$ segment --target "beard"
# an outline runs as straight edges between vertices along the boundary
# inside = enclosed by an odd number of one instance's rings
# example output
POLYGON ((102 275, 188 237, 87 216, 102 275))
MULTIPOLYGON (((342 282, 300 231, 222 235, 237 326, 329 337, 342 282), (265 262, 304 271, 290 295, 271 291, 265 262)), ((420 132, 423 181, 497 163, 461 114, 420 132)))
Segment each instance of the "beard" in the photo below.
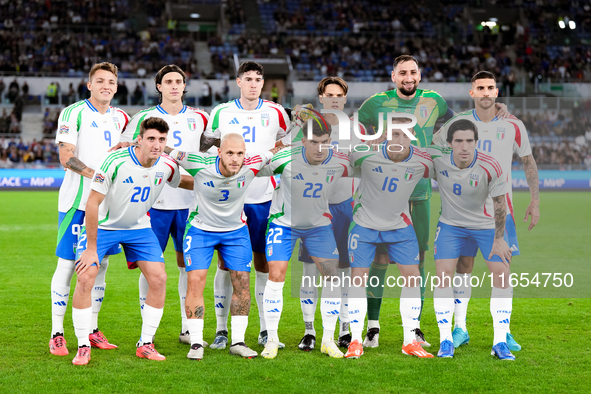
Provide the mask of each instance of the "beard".
POLYGON ((243 162, 238 169, 238 170, 235 171, 230 168, 228 164, 227 166, 223 159, 220 158, 220 162, 225 170, 225 171, 231 175, 228 176, 233 176, 239 173, 243 165, 243 162))
POLYGON ((483 102, 481 97, 479 101, 478 99, 477 105, 484 110, 488 110, 490 108, 495 105, 495 99, 493 98, 489 98, 490 101, 487 101, 483 102))
POLYGON ((410 96, 414 94, 416 92, 418 84, 416 82, 411 89, 409 89, 402 87, 398 88, 398 89, 402 94, 406 96, 410 96))

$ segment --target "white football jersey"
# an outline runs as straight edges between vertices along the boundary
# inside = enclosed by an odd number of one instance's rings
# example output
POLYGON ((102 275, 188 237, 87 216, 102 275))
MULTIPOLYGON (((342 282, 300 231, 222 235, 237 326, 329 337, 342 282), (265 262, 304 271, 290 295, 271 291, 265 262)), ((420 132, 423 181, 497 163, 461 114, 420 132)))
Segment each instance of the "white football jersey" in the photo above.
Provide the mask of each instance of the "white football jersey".
MULTIPOLYGON (((87 99, 73 104, 62 110, 59 117, 55 142, 58 144, 63 142, 75 145, 74 155, 88 167, 96 171, 110 148, 119 143, 122 130, 126 127, 129 120, 128 114, 118 108, 110 107, 103 116, 87 99)), ((66 212, 71 209, 85 210, 86 203, 90 190, 91 179, 82 176, 67 168, 64 179, 60 188, 58 208, 59 212, 66 212)))
MULTIPOLYGON (((132 117, 127 127, 120 138, 124 142, 130 142, 137 139, 140 131, 141 122, 147 118, 158 117, 166 121, 169 127, 167 142, 167 146, 184 151, 199 151, 200 147, 201 137, 208 123, 209 117, 206 112, 186 106, 176 115, 169 115, 159 104, 157 106, 141 111, 132 117)), ((152 208, 164 210, 190 209, 194 203, 194 195, 192 191, 178 188, 176 189, 166 186, 152 208)), ((186 171, 181 170, 181 174, 187 175, 186 171)))
MULTIPOLYGON (((206 128, 205 136, 219 138, 228 133, 237 133, 243 136, 246 144, 246 152, 263 152, 274 148, 277 141, 284 137, 290 130, 291 126, 288 115, 282 106, 273 102, 260 99, 256 109, 248 111, 243 108, 239 99, 216 106, 211 113, 211 121, 206 128)), ((245 203, 250 204, 262 203, 271 200, 275 184, 271 177, 255 179, 247 190, 245 203)))
POLYGON ((495 228, 493 201, 491 197, 495 197, 506 194, 509 187, 500 165, 496 159, 479 150, 475 150, 474 158, 469 167, 460 170, 454 163, 452 149, 436 146, 431 146, 424 149, 430 154, 434 164, 434 174, 439 186, 442 206, 440 221, 449 225, 471 229, 488 229, 495 228))
POLYGON ((531 155, 532 153, 527 131, 523 123, 515 117, 511 116, 505 120, 501 120, 495 117, 491 122, 483 122, 477 115, 475 109, 459 114, 444 124, 444 126, 434 135, 433 142, 438 145, 444 146, 448 146, 446 139, 449 126, 456 120, 465 119, 469 120, 476 124, 478 131, 478 137, 477 148, 489 154, 497 160, 501 166, 503 172, 506 176, 509 187, 506 197, 507 205, 507 213, 513 214, 512 193, 512 174, 511 172, 513 153, 517 153, 521 157, 531 155))
POLYGON ((379 150, 375 151, 353 152, 350 156, 351 165, 357 170, 361 169, 361 181, 355 201, 353 221, 366 228, 382 231, 386 231, 404 228, 412 223, 409 208, 409 199, 415 187, 422 178, 433 178, 433 162, 430 156, 424 149, 410 146, 410 154, 404 161, 396 163, 388 157, 387 144, 382 144, 379 150))
POLYGON ((236 230, 246 224, 246 217, 243 210, 248 186, 252 183, 256 175, 266 163, 273 156, 271 152, 264 152, 260 154, 246 156, 243 166, 236 176, 224 177, 220 171, 220 157, 205 153, 187 153, 173 149, 171 155, 194 179, 194 191, 196 199, 196 205, 190 210, 188 222, 195 227, 207 231, 222 232, 236 230))
POLYGON ((273 158, 270 163, 260 172, 258 176, 268 176, 281 174, 281 184, 274 194, 270 212, 270 220, 276 224, 296 229, 307 229, 329 225, 331 221, 328 204, 328 198, 334 190, 340 177, 346 177, 352 175, 353 170, 350 165, 347 155, 329 149, 327 158, 320 165, 311 165, 306 158, 304 146, 294 146, 280 151, 273 158))
POLYGON ((166 184, 176 188, 180 184, 181 176, 177 165, 168 155, 162 155, 151 168, 143 167, 136 156, 135 146, 115 151, 108 156, 97 170, 92 181, 91 189, 103 194, 105 198, 99 208, 99 228, 106 230, 122 230, 147 228, 151 227, 149 215, 147 213, 166 184))
MULTIPOLYGON (((351 198, 359 185, 359 179, 352 177, 342 177, 337 181, 337 185, 332 193, 329 197, 329 204, 339 204, 351 198)), ((356 135, 353 130, 353 118, 350 118, 351 135, 351 139, 341 141, 339 133, 339 128, 331 126, 331 132, 330 136, 331 140, 331 145, 333 145, 334 149, 341 153, 348 154, 354 150, 355 147, 363 143, 356 135)), ((296 144, 300 142, 304 132, 303 124, 305 124, 300 118, 292 123, 291 135, 295 137, 290 141, 283 141, 286 143, 296 144)), ((361 135, 366 134, 364 126, 359 124, 361 135)))

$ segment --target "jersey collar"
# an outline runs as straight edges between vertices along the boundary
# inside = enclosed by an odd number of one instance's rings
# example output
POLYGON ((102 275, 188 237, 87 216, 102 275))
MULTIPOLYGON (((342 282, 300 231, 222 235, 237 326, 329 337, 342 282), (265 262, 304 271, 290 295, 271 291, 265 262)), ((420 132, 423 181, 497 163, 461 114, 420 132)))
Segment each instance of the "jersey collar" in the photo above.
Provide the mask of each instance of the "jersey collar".
MULTIPOLYGON (((478 152, 475 148, 474 152, 474 156, 473 160, 469 166, 466 168, 472 168, 476 162, 477 160, 478 152)), ((453 151, 452 149, 450 156, 450 161, 453 166, 457 167, 457 166, 454 161, 453 156, 453 151)))
MULTIPOLYGON (((244 110, 244 109, 240 102, 240 99, 235 99, 234 101, 237 107, 240 109, 244 110)), ((263 104, 263 101, 260 97, 259 100, 257 107, 254 109, 257 110, 261 108, 263 104)))
MULTIPOLYGON (((388 155, 387 146, 388 146, 390 142, 388 141, 386 141, 386 142, 382 144, 382 152, 384 156, 387 160, 391 160, 389 156, 388 155)), ((410 160, 413 156, 414 152, 414 148, 413 145, 410 145, 410 152, 408 156, 405 160, 401 161, 401 163, 410 161, 410 160)))
POLYGON ((223 176, 221 172, 219 167, 220 163, 220 157, 218 156, 217 155, 215 165, 216 171, 218 174, 223 176))
MULTIPOLYGON (((321 164, 321 165, 326 164, 329 162, 333 155, 333 149, 329 150, 327 157, 321 164)), ((306 148, 304 146, 301 151, 303 159, 306 164, 310 164, 306 157, 305 150, 306 152, 306 148)))
MULTIPOLYGON (((91 103, 88 99, 85 99, 85 102, 89 108, 90 108, 92 112, 99 112, 91 103)), ((109 113, 111 109, 111 107, 109 106, 106 113, 109 113)))
MULTIPOLYGON (((130 155, 131 160, 137 165, 141 167, 143 167, 136 155, 135 152, 135 146, 130 146, 128 149, 128 151, 130 155)), ((152 167, 153 167, 159 162, 160 158, 160 156, 155 162, 152 167)))
MULTIPOLYGON (((476 109, 473 109, 472 111, 474 119, 477 121, 481 121, 481 120, 478 116, 476 112, 476 109)), ((498 120, 498 117, 496 116, 490 121, 492 122, 498 120)))

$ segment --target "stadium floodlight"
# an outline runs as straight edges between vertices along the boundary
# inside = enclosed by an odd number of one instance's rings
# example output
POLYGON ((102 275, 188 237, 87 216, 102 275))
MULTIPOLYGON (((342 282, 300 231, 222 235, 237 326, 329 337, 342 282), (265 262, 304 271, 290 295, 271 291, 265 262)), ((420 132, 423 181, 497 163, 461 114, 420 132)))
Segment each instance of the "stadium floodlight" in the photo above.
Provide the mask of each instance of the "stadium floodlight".
POLYGON ((481 24, 482 26, 486 26, 490 28, 492 28, 496 26, 497 25, 496 21, 490 20, 488 21, 482 21, 481 24))
POLYGON ((573 22, 572 20, 568 22, 569 26, 570 29, 573 30, 576 28, 576 24, 574 20, 573 22))
POLYGON ((191 13, 190 16, 191 18, 196 19, 200 18, 200 14, 198 13, 191 13))

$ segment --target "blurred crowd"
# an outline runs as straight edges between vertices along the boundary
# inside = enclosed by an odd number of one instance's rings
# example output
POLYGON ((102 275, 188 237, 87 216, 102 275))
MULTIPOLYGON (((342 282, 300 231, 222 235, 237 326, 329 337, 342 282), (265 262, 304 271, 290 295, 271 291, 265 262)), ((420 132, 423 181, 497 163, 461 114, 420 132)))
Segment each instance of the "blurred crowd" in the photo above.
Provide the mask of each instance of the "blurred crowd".
POLYGON ((13 138, 2 137, 0 140, 0 168, 9 168, 21 163, 58 163, 59 159, 57 147, 50 138, 38 143, 36 139, 29 143, 25 142, 20 138, 11 137, 13 138))

